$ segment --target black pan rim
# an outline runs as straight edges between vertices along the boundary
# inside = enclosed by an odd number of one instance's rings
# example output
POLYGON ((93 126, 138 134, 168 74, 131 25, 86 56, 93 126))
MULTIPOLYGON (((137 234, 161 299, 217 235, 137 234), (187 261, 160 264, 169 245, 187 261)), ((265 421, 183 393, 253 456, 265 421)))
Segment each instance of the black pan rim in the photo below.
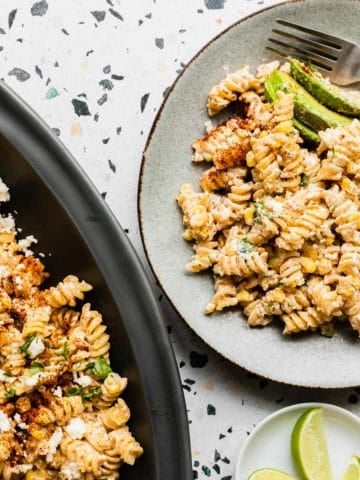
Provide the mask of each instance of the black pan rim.
POLYGON ((88 177, 64 145, 33 109, 10 88, 4 82, 0 82, 0 131, 26 159, 50 189, 76 226, 104 277, 124 322, 141 376, 153 434, 156 465, 156 478, 160 480, 166 476, 174 480, 190 480, 192 475, 189 433, 185 402, 175 358, 164 324, 164 320, 147 275, 141 262, 122 228, 88 177), (43 151, 38 158, 27 159, 26 152, 34 142, 43 151), (128 301, 120 305, 121 289, 124 284, 130 284, 128 301), (115 261, 121 251, 122 260, 129 268, 125 270, 115 261), (92 213, 92 219, 85 218, 83 210, 84 204, 92 213), (171 457, 163 458, 162 450, 169 451, 170 444, 171 457))

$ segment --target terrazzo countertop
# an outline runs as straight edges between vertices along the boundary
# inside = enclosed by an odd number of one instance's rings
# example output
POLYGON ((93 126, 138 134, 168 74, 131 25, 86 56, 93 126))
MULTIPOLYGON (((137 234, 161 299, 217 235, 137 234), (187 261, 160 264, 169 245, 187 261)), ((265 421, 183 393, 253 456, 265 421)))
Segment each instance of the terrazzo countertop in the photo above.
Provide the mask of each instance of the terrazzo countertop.
MULTIPOLYGON (((66 145, 90 177, 124 228, 145 264, 137 223, 137 184, 142 151, 153 120, 169 87, 193 55, 209 40, 235 21, 262 8, 275 4, 275 0, 62 0, 14 0, 0 2, 0 69, 2 78, 35 109, 66 145)), ((321 401, 332 402, 359 413, 358 390, 326 391, 309 390, 275 384, 248 373, 220 357, 193 334, 167 303, 159 290, 158 297, 164 311, 167 326, 180 370, 188 412, 192 448, 194 479, 234 480, 236 460, 240 447, 255 425, 268 414, 286 405, 300 401, 321 401)))

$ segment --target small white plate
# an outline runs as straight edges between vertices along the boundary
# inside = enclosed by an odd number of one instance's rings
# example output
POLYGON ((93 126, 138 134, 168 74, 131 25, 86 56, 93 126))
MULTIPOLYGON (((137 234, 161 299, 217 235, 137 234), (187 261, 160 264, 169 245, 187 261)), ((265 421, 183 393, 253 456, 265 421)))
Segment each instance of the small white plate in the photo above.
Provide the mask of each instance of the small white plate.
POLYGON ((334 479, 340 479, 344 473, 349 460, 352 454, 360 454, 360 418, 344 409, 333 405, 321 403, 301 403, 282 409, 269 416, 256 427, 248 438, 243 446, 238 459, 236 470, 235 480, 247 480, 252 472, 261 468, 276 468, 298 479, 298 475, 293 465, 290 450, 290 439, 292 430, 299 416, 307 409, 317 407, 323 407, 324 428, 327 441, 334 479))

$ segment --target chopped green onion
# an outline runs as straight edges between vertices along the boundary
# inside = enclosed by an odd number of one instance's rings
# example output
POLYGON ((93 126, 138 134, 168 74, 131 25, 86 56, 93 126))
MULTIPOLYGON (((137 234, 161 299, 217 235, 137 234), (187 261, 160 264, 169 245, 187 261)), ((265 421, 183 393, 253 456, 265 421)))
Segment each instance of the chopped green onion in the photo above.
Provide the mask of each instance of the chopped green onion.
POLYGON ((36 335, 30 335, 26 340, 20 347, 20 351, 27 357, 31 356, 30 355, 30 353, 28 350, 31 344, 34 340, 36 337, 36 335))
POLYGON ((112 374, 112 370, 108 361, 102 357, 93 362, 89 364, 88 363, 87 369, 86 369, 88 373, 98 379, 106 379, 111 372, 112 374))

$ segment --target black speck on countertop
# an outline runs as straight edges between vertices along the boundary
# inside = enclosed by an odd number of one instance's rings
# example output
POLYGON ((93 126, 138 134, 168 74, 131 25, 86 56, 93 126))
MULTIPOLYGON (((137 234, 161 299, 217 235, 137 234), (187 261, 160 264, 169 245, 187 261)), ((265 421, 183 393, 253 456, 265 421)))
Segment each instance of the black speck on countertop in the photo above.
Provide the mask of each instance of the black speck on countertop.
POLYGON ((112 81, 108 79, 104 79, 100 81, 99 84, 105 90, 112 90, 114 86, 112 81))
POLYGON ((206 8, 211 9, 223 9, 225 4, 226 0, 205 0, 205 4, 206 8))
POLYGON ((112 173, 116 173, 116 167, 114 163, 109 159, 108 160, 109 168, 114 172, 112 173))
POLYGON ((158 49, 163 49, 164 47, 164 39, 162 38, 155 38, 155 43, 156 47, 160 48, 158 49))
POLYGON ((18 81, 23 82, 24 82, 30 78, 30 74, 24 70, 20 68, 15 67, 7 74, 10 76, 15 76, 18 81))
POLYGON ((18 9, 16 9, 12 10, 9 14, 8 19, 8 24, 10 30, 12 26, 16 16, 17 10, 18 9))
POLYGON ((73 104, 76 115, 81 116, 86 116, 91 115, 87 103, 84 101, 76 99, 72 99, 72 104, 73 104))
POLYGON ((198 352, 195 351, 191 351, 190 356, 190 364, 192 368, 203 368, 208 362, 208 358, 207 354, 202 354, 198 352))
POLYGON ((108 99, 108 96, 105 92, 97 101, 97 102, 100 106, 104 104, 108 99))
POLYGON ((91 11, 91 13, 95 18, 98 22, 100 22, 104 20, 106 15, 106 12, 102 10, 98 10, 94 11, 91 11))
POLYGON ((143 95, 141 99, 140 105, 141 109, 141 112, 144 112, 145 108, 149 98, 150 94, 151 93, 147 93, 143 95))
POLYGON ((31 14, 34 16, 42 16, 46 14, 48 9, 48 4, 46 0, 42 0, 33 4, 33 5, 31 8, 31 14))
POLYGON ((109 8, 109 12, 116 18, 122 21, 124 20, 121 14, 112 8, 109 8))

